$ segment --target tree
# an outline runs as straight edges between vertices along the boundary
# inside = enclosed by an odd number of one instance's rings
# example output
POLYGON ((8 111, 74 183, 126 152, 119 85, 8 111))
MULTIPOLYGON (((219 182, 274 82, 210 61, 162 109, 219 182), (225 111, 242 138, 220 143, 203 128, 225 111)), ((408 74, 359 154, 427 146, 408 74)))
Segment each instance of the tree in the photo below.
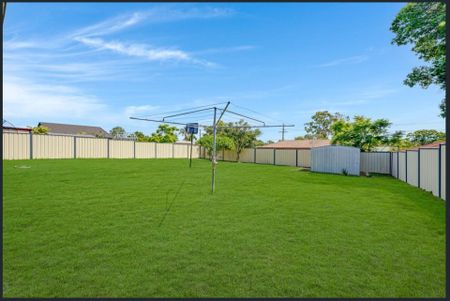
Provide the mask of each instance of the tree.
MULTIPOLYGON (((179 130, 179 134, 182 135, 184 141, 190 141, 191 139, 191 134, 186 131, 186 128, 180 128, 179 130)), ((194 134, 194 139, 196 139, 195 136, 194 134)))
POLYGON ((391 124, 387 119, 377 119, 373 121, 369 118, 362 116, 355 116, 352 122, 342 119, 337 121, 330 127, 333 135, 332 139, 332 143, 335 144, 358 147, 363 151, 370 151, 375 147, 387 142, 388 140, 388 135, 387 131, 391 124))
POLYGON ((265 145, 264 141, 258 139, 258 141, 257 139, 254 143, 254 147, 262 146, 265 145))
POLYGON ((271 140, 269 140, 265 143, 268 144, 274 144, 275 142, 271 140))
POLYGON ((397 131, 395 132, 389 136, 387 138, 385 142, 388 145, 394 147, 398 150, 411 148, 413 145, 410 141, 404 137, 404 132, 402 131, 397 131))
POLYGON ((177 137, 176 133, 178 130, 177 128, 173 126, 169 126, 168 124, 160 124, 157 129, 156 132, 152 133, 149 139, 150 142, 167 143, 173 143, 177 141, 177 137))
POLYGON ((35 134, 48 134, 48 127, 42 126, 43 125, 39 125, 37 126, 32 128, 32 133, 35 134))
POLYGON ((224 126, 218 126, 219 132, 228 137, 231 138, 234 143, 235 148, 237 155, 237 160, 239 160, 241 152, 246 148, 254 147, 258 137, 262 132, 258 129, 254 129, 250 128, 248 123, 241 119, 237 122, 232 123, 232 121, 224 126))
POLYGON ((301 136, 301 135, 294 138, 294 140, 307 140, 314 139, 314 137, 308 134, 307 134, 303 136, 301 136))
MULTIPOLYGON (((412 72, 408 74, 404 82, 405 85, 412 87, 418 84, 423 88, 428 88, 431 84, 435 84, 445 91, 445 57, 446 53, 445 40, 445 30, 446 20, 445 3, 428 1, 419 3, 409 3, 401 9, 392 23, 390 29, 396 35, 393 39, 391 43, 399 46, 403 45, 414 44, 412 49, 427 65, 413 68, 412 72)), ((446 108, 444 99, 440 103, 441 117, 445 118, 446 108)))
POLYGON ((136 139, 136 141, 141 142, 143 142, 148 141, 149 137, 145 136, 145 134, 144 133, 139 131, 135 131, 133 134, 136 139))
MULTIPOLYGON (((230 138, 233 142, 234 146, 233 149, 235 149, 237 154, 237 160, 239 160, 241 151, 246 148, 256 147, 257 138, 261 133, 259 129, 254 129, 250 128, 248 123, 241 119, 237 122, 226 123, 220 120, 217 124, 217 135, 225 136, 230 138)), ((211 126, 205 128, 206 135, 213 135, 213 127, 211 126)))
POLYGON ((411 133, 408 133, 406 137, 407 137, 412 144, 417 145, 423 145, 431 143, 438 141, 441 141, 445 140, 446 136, 444 132, 440 132, 436 130, 430 129, 432 130, 421 129, 423 130, 417 130, 411 133))
POLYGON ((119 126, 116 126, 110 130, 110 134, 111 134, 113 138, 122 138, 124 137, 126 132, 125 129, 119 126))
MULTIPOLYGON (((234 141, 229 137, 226 136, 222 134, 218 134, 217 136, 216 134, 216 151, 225 150, 231 150, 235 149, 234 141)), ((210 155, 211 157, 213 150, 213 135, 209 134, 204 134, 201 138, 197 140, 197 144, 200 145, 206 149, 210 155)))
POLYGON ((318 111, 311 117, 312 121, 305 123, 305 130, 307 134, 308 138, 304 139, 328 139, 332 133, 331 128, 332 124, 339 120, 345 120, 349 118, 339 113, 332 114, 327 111, 318 111))

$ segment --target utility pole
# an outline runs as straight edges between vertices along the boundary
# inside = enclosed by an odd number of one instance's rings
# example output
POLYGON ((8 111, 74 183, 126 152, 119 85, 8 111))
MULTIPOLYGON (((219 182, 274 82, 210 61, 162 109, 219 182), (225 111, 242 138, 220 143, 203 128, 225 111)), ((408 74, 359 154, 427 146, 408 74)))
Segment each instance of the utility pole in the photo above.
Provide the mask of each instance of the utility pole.
POLYGON ((284 141, 284 134, 288 131, 285 129, 285 125, 283 122, 282 127, 282 129, 281 134, 282 132, 282 137, 281 141, 284 141))

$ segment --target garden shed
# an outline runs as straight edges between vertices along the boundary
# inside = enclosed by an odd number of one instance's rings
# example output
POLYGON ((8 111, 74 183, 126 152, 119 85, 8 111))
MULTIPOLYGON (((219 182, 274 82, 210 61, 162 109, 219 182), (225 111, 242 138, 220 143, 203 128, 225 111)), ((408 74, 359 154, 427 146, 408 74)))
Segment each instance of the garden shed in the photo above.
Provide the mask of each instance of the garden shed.
POLYGON ((311 171, 317 172, 341 174, 346 173, 350 175, 355 175, 359 176, 360 172, 360 150, 359 148, 344 146, 331 145, 327 146, 317 147, 311 149, 311 171))

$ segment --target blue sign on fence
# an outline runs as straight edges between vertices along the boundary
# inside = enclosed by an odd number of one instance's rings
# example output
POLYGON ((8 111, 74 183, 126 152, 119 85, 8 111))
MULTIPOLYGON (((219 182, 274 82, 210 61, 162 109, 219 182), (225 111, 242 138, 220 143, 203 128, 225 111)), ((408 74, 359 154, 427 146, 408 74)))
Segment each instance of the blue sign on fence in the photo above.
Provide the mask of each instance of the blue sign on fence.
POLYGON ((187 133, 192 134, 197 134, 198 132, 198 123, 189 123, 186 125, 186 129, 187 133))

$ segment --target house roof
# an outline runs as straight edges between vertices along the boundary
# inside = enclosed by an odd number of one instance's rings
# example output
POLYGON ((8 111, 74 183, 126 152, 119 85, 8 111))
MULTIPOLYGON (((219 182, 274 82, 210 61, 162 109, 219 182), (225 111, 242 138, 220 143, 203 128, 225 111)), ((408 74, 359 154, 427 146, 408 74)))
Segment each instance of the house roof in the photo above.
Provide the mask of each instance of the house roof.
POLYGON ((440 143, 441 144, 445 144, 445 141, 437 141, 429 144, 413 147, 415 148, 410 148, 406 150, 418 150, 420 148, 439 148, 440 143))
POLYGON ((75 125, 67 124, 50 123, 46 122, 40 122, 38 125, 47 127, 49 133, 54 134, 78 135, 82 135, 86 136, 87 135, 95 137, 96 136, 101 136, 107 138, 111 138, 112 136, 110 134, 100 127, 96 126, 75 125))
POLYGON ((3 130, 10 131, 18 131, 27 132, 31 132, 32 129, 30 128, 18 127, 14 127, 2 126, 3 130))
POLYGON ((276 143, 265 145, 258 148, 268 148, 287 149, 310 149, 316 147, 324 146, 329 145, 331 144, 330 140, 321 140, 317 139, 319 140, 288 140, 280 141, 276 143))

